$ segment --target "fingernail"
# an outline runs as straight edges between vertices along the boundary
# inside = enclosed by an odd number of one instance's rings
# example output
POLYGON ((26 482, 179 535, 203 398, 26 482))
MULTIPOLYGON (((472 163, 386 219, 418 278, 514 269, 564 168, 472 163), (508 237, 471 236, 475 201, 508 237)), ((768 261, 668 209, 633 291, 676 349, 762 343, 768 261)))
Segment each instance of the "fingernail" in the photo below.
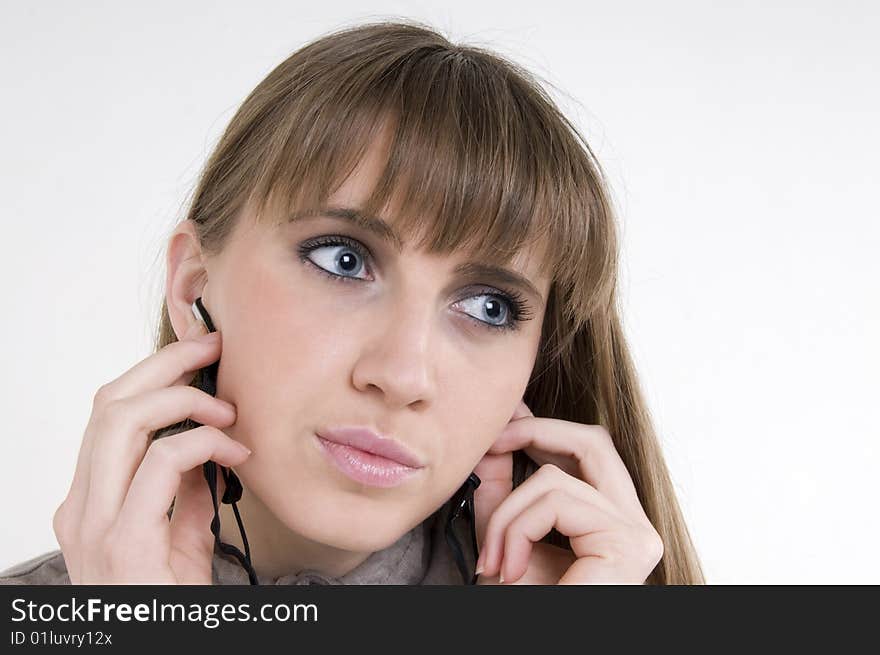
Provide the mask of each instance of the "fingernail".
POLYGON ((243 444, 239 442, 237 442, 238 446, 249 455, 253 454, 252 453, 251 449, 250 449, 243 444))
POLYGON ((503 574, 499 574, 499 584, 503 584, 504 582, 504 578, 503 574))
POLYGON ((483 573, 484 569, 483 558, 484 554, 481 552, 476 562, 475 575, 479 575, 483 573))
POLYGON ((200 335, 201 336, 195 337, 200 341, 205 342, 209 342, 213 341, 217 339, 219 335, 219 333, 215 331, 200 335))

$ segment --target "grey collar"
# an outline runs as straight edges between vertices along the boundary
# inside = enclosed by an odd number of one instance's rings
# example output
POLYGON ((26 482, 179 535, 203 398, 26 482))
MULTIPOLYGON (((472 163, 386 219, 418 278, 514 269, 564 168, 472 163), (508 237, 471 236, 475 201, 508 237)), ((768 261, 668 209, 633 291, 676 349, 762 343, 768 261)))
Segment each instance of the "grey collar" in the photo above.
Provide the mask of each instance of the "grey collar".
MULTIPOLYGON (((442 527, 449 508, 446 504, 387 548, 373 553, 362 563, 346 574, 338 577, 330 576, 316 570, 307 569, 268 579, 259 576, 260 585, 395 585, 462 584, 461 576, 455 564, 445 539, 442 527)), ((213 585, 249 585, 248 574, 233 556, 222 553, 215 544, 212 571, 213 585)))

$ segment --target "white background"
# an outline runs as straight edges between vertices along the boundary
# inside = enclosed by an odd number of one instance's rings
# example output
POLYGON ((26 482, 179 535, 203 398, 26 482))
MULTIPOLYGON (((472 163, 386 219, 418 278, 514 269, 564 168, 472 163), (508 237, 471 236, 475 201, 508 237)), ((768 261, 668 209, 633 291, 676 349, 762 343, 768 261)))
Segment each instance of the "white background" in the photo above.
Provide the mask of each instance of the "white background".
POLYGON ((164 280, 164 245, 211 147, 249 90, 291 52, 319 34, 368 19, 408 17, 426 21, 454 40, 486 46, 525 65, 557 87, 553 95, 584 132, 610 177, 623 237, 621 281, 626 329, 687 520, 711 583, 880 583, 878 508, 878 301, 880 102, 880 11, 876 2, 700 2, 458 2, 373 2, 367 14, 354 2, 190 2, 98 3, 3 2, 0 20, 0 218, 0 281, 4 309, 0 333, 3 512, 0 569, 57 547, 50 517, 67 492, 95 389, 147 356, 164 280))

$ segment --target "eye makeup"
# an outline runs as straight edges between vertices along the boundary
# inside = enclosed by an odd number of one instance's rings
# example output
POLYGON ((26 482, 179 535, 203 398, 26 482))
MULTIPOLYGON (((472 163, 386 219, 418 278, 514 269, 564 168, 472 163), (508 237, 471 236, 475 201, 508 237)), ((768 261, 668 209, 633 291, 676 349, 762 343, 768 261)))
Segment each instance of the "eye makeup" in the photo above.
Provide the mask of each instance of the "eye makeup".
MULTIPOLYGON (((513 290, 504 290, 491 287, 480 287, 479 293, 461 297, 456 304, 476 298, 485 298, 489 299, 480 305, 484 308, 490 302, 494 308, 500 300, 503 305, 502 316, 506 318, 505 322, 496 324, 465 313, 470 320, 492 332, 511 332, 519 330, 523 322, 532 318, 528 304, 522 294, 513 290)), ((297 248, 300 260, 332 280, 345 283, 367 282, 371 280, 336 273, 315 262, 310 256, 316 250, 334 247, 343 247, 342 252, 349 251, 362 259, 362 264, 354 271, 370 270, 371 256, 367 248, 354 239, 334 234, 314 238, 305 241, 297 248)))

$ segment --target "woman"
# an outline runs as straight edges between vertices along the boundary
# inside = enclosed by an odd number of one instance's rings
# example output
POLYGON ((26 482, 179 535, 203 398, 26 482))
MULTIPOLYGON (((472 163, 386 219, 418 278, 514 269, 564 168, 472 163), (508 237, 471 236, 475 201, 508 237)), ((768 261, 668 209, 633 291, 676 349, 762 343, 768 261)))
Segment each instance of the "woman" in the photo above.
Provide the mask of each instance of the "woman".
POLYGON ((112 583, 459 584, 703 583, 703 577, 640 391, 616 308, 617 244, 613 213, 601 169, 583 138, 526 71, 484 49, 455 45, 422 24, 382 22, 339 31, 305 45, 272 71, 244 101, 207 163, 187 216, 168 239, 166 291, 154 353, 97 391, 69 493, 56 512, 53 525, 61 547, 2 573, 4 584, 112 583), (216 390, 192 381, 214 363, 216 390))

